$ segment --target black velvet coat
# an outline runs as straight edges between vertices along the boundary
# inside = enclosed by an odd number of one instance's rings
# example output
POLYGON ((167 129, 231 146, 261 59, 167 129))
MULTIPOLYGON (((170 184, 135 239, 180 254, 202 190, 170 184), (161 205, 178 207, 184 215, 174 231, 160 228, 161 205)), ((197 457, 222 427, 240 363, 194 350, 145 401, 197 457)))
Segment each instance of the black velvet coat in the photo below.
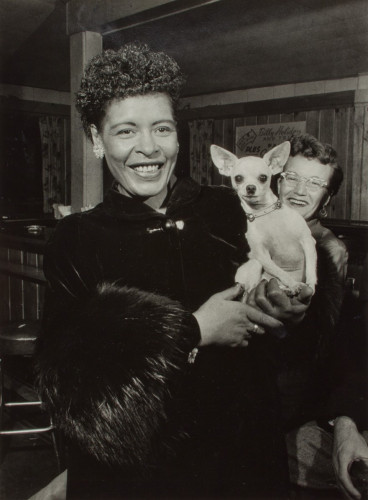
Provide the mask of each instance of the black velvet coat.
POLYGON ((91 211, 69 216, 60 222, 45 254, 44 269, 49 285, 46 306, 44 334, 40 348, 39 371, 41 394, 70 443, 68 498, 174 498, 253 497, 260 495, 276 498, 286 492, 287 474, 283 440, 278 423, 278 411, 272 367, 272 339, 267 336, 253 340, 247 349, 216 347, 201 348, 194 364, 188 364, 188 353, 200 342, 199 328, 192 313, 213 294, 232 286, 236 269, 246 258, 246 221, 237 196, 226 187, 201 187, 188 178, 177 182, 169 196, 166 214, 160 214, 138 200, 123 196, 113 186, 103 202, 91 211))

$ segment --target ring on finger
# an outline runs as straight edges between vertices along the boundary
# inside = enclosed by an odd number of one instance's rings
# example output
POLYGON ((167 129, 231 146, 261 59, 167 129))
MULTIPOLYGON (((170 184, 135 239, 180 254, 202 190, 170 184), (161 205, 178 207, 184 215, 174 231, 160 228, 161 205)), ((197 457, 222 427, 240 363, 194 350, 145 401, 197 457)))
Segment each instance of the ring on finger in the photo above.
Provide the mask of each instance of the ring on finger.
POLYGON ((252 331, 253 333, 257 333, 258 329, 259 329, 259 325, 258 324, 254 324, 252 331))

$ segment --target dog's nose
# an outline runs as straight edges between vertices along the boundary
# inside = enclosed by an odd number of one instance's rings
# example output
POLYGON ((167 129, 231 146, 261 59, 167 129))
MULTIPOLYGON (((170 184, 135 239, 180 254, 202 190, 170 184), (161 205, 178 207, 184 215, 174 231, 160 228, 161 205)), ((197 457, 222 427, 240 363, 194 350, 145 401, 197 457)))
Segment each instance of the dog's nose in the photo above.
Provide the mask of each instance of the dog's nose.
POLYGON ((247 185, 246 188, 247 194, 251 195, 255 193, 256 191, 256 186, 254 185, 247 185))

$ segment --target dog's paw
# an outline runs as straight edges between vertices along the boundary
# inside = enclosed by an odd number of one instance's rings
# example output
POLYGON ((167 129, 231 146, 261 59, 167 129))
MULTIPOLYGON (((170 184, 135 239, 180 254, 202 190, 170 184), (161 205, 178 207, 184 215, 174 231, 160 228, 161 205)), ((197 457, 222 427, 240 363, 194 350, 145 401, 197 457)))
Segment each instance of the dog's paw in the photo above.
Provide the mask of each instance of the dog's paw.
POLYGON ((255 259, 251 259, 239 267, 236 273, 235 277, 235 281, 244 285, 244 289, 248 291, 253 289, 259 282, 261 280, 262 268, 261 264, 255 259))
POLYGON ((280 288, 285 291, 286 295, 289 297, 294 297, 298 295, 301 291, 303 286, 305 286, 305 283, 297 282, 294 283, 296 284, 288 285, 289 286, 284 285, 280 285, 280 288))

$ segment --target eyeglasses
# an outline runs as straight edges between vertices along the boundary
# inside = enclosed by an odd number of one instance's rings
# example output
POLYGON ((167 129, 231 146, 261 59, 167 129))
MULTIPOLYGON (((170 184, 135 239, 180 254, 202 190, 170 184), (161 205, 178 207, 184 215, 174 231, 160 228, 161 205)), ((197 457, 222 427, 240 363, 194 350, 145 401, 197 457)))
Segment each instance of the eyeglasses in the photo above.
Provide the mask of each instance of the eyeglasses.
POLYGON ((314 192, 319 190, 323 188, 328 188, 328 183, 324 180, 317 177, 313 177, 307 178, 299 175, 294 172, 281 172, 281 176, 289 186, 293 187, 297 186, 300 182, 304 182, 306 187, 308 191, 314 192))

